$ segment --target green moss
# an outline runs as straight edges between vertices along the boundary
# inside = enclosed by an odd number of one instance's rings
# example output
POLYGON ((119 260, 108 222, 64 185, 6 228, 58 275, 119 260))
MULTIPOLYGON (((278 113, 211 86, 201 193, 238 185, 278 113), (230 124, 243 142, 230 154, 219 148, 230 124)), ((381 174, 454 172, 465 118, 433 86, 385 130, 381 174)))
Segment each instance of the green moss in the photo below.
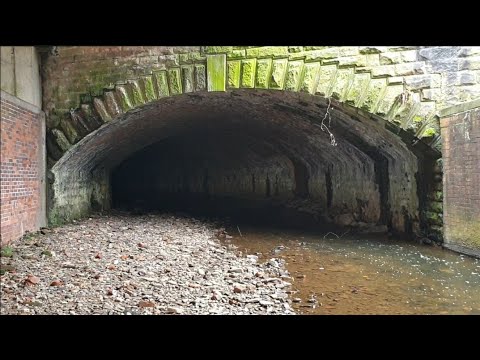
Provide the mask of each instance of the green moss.
POLYGON ((182 86, 180 68, 171 68, 167 70, 168 77, 168 81, 170 93, 171 95, 175 95, 183 93, 182 92, 182 86))
POLYGON ((428 128, 423 132, 422 137, 431 137, 435 135, 436 135, 436 130, 433 128, 428 128))
POLYGON ((182 73, 183 88, 185 93, 193 92, 194 90, 194 85, 193 81, 194 75, 194 70, 193 65, 184 65, 181 67, 182 73))
POLYGON ((233 50, 233 46, 208 46, 204 48, 204 52, 208 54, 223 53, 231 53, 233 50))
MULTIPOLYGON (((289 46, 288 49, 289 53, 296 53, 301 52, 305 49, 304 48, 303 46, 289 46)), ((307 48, 306 46, 305 48, 307 48)))
POLYGON ((303 65, 303 61, 290 61, 288 64, 286 77, 285 90, 292 91, 297 91, 299 86, 299 83, 302 72, 303 65))
POLYGON ((438 212, 426 211, 425 214, 427 221, 429 224, 442 225, 443 223, 443 219, 441 213, 438 212))
POLYGON ((132 80, 128 82, 128 83, 130 87, 132 95, 132 99, 131 99, 134 106, 138 106, 144 104, 145 102, 141 89, 137 80, 132 80))
POLYGON ((337 68, 336 65, 327 65, 325 66, 321 66, 319 79, 316 91, 317 94, 324 96, 330 96, 333 83, 336 77, 337 68))
POLYGON ((179 61, 181 64, 188 63, 192 64, 197 61, 201 61, 205 60, 205 56, 202 55, 198 52, 187 52, 189 53, 179 54, 179 61))
POLYGON ((223 53, 218 55, 209 55, 207 58, 207 83, 208 91, 225 91, 226 87, 226 57, 223 53))
POLYGON ((123 111, 125 112, 131 109, 133 106, 127 92, 126 88, 122 85, 117 85, 115 88, 116 93, 118 94, 118 98, 120 98, 120 107, 121 105, 123 111))
POLYGON ((253 88, 255 83, 256 59, 251 59, 247 60, 242 60, 241 65, 241 87, 246 88, 253 88))
POLYGON ((244 50, 232 50, 232 51, 227 53, 227 59, 241 59, 245 57, 246 55, 246 51, 244 50))
POLYGON ((326 48, 326 46, 305 46, 304 49, 305 51, 318 50, 322 50, 326 48))
POLYGON ((335 82, 333 83, 333 87, 331 92, 331 96, 336 99, 341 100, 345 98, 348 91, 350 87, 351 82, 353 82, 354 73, 352 68, 348 68, 346 69, 338 69, 336 76, 335 82))
POLYGON ((41 253, 41 255, 48 256, 48 257, 52 257, 53 255, 51 251, 47 250, 43 250, 41 253))
POLYGON ((64 133, 68 140, 71 144, 75 144, 79 139, 80 141, 80 137, 74 127, 71 123, 69 119, 65 118, 63 118, 60 123, 60 127, 61 129, 64 133))
POLYGON ((424 119, 424 117, 419 115, 415 115, 412 120, 414 121, 412 122, 422 122, 424 119))
POLYGON ((262 59, 257 61, 257 66, 256 77, 255 86, 256 88, 260 88, 267 89, 268 87, 269 80, 272 60, 270 59, 262 59))
POLYGON ((372 112, 375 110, 375 106, 378 102, 379 98, 380 98, 386 84, 386 79, 372 79, 364 101, 361 108, 366 111, 372 112))
POLYGON ((146 98, 148 102, 155 100, 157 98, 156 95, 154 87, 153 80, 151 76, 147 76, 143 78, 144 83, 145 91, 146 98))
POLYGON ((319 72, 320 64, 319 62, 315 63, 309 63, 305 64, 304 69, 303 81, 300 87, 300 91, 305 92, 312 94, 314 94, 316 90, 317 81, 317 77, 319 72))
POLYGON ((274 60, 272 64, 272 73, 269 86, 272 89, 283 89, 285 80, 285 75, 286 73, 288 60, 286 59, 281 59, 277 60, 274 60))
POLYGON ((12 247, 8 246, 5 246, 0 249, 0 257, 6 257, 10 258, 13 257, 14 251, 12 247))
POLYGON ((287 46, 268 46, 264 47, 260 47, 248 49, 246 51, 246 56, 250 58, 253 57, 258 58, 286 56, 288 56, 289 52, 287 46))
POLYGON ((157 87, 158 93, 158 97, 160 98, 169 96, 170 94, 168 85, 167 74, 165 70, 161 70, 163 71, 156 72, 153 74, 157 87))
POLYGON ((60 149, 64 152, 65 152, 72 146, 62 131, 58 129, 53 129, 52 132, 52 134, 54 138, 56 143, 60 149))
POLYGON ((433 201, 435 202, 430 202, 428 208, 430 211, 438 213, 443 213, 443 203, 441 202, 433 201))
POLYGON ((239 88, 240 86, 241 70, 241 62, 237 60, 238 61, 228 61, 227 64, 227 69, 228 87, 231 88, 239 88))
POLYGON ((203 64, 195 64, 195 87, 196 91, 206 90, 206 72, 205 65, 203 64))

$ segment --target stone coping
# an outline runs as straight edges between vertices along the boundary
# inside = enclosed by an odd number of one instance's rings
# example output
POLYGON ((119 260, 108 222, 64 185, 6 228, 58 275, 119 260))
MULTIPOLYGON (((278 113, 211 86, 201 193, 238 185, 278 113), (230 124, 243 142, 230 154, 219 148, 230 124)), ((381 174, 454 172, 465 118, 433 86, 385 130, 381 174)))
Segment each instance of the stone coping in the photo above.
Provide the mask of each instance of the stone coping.
POLYGON ((438 116, 441 118, 449 117, 450 116, 458 113, 462 113, 476 108, 480 108, 480 98, 467 102, 459 104, 443 109, 439 111, 438 116))
POLYGON ((0 90, 0 98, 5 99, 8 101, 33 113, 38 114, 42 113, 42 109, 13 95, 9 93, 2 90, 0 90))

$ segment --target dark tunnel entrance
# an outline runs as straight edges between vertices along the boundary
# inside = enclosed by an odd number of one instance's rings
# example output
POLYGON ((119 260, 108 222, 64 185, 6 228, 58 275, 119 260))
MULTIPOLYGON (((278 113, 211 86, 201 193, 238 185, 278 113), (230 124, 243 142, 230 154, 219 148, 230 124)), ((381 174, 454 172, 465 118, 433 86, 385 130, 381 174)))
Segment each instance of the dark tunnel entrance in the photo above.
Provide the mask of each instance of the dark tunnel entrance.
POLYGON ((179 211, 197 215, 231 217, 237 220, 258 224, 270 224, 277 225, 287 221, 292 226, 325 224, 321 217, 322 213, 303 213, 294 207, 294 199, 307 199, 309 174, 306 166, 303 161, 292 157, 276 145, 271 130, 265 127, 248 127, 239 119, 227 114, 228 119, 196 119, 192 127, 178 136, 168 138, 142 149, 124 161, 113 171, 111 176, 112 204, 114 208, 132 211, 179 211))
POLYGON ((387 121, 335 102, 329 123, 338 145, 332 146, 330 137, 320 126, 329 105, 328 99, 306 94, 261 90, 238 90, 225 92, 187 94, 159 100, 129 112, 101 128, 80 143, 52 168, 55 179, 52 189, 51 216, 72 217, 92 210, 113 208, 134 211, 166 211, 185 212, 200 215, 230 217, 256 223, 269 223, 290 226, 341 226, 360 229, 378 228, 406 232, 419 227, 419 198, 417 181, 421 160, 398 136, 387 129, 387 121))

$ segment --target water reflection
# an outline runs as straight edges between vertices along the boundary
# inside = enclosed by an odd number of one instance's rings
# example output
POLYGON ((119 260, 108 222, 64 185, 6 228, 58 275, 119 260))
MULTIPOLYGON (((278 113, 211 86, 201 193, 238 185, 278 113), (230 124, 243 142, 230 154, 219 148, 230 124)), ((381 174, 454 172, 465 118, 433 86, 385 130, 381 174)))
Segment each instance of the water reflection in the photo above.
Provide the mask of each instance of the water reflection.
POLYGON ((267 260, 272 257, 279 257, 286 260, 288 269, 291 274, 293 307, 299 312, 309 314, 480 314, 480 260, 468 257, 435 247, 431 247, 403 241, 386 239, 381 237, 362 237, 347 235, 338 239, 334 236, 325 239, 322 233, 304 233, 297 230, 278 230, 262 228, 243 227, 241 237, 235 226, 228 230, 234 237, 228 241, 246 253, 262 253, 259 261, 267 260))

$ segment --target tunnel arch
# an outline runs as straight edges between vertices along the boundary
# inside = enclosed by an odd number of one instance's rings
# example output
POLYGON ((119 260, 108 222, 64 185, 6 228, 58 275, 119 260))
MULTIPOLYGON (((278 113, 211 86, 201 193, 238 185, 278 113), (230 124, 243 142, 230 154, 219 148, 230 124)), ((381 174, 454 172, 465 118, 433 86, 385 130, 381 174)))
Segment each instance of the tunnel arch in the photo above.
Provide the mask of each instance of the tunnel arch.
POLYGON ((175 152, 183 144, 187 144, 187 156, 214 154, 210 160, 216 164, 209 174, 216 182, 205 185, 196 179, 190 189, 201 193, 206 185, 212 193, 222 195, 231 194, 258 199, 268 198, 292 208, 339 223, 384 224, 392 230, 404 232, 420 226, 419 209, 421 201, 418 192, 417 174, 425 158, 438 156, 434 148, 418 140, 410 133, 377 116, 335 100, 309 94, 261 89, 235 89, 222 92, 202 91, 158 99, 142 105, 116 116, 67 149, 50 170, 49 213, 51 223, 61 223, 87 214, 93 210, 109 209, 112 203, 111 175, 126 159, 155 146, 175 152), (331 129, 339 145, 332 147, 329 136, 319 126, 327 110, 331 102, 331 129), (240 179, 235 186, 225 179, 234 176, 240 179))

